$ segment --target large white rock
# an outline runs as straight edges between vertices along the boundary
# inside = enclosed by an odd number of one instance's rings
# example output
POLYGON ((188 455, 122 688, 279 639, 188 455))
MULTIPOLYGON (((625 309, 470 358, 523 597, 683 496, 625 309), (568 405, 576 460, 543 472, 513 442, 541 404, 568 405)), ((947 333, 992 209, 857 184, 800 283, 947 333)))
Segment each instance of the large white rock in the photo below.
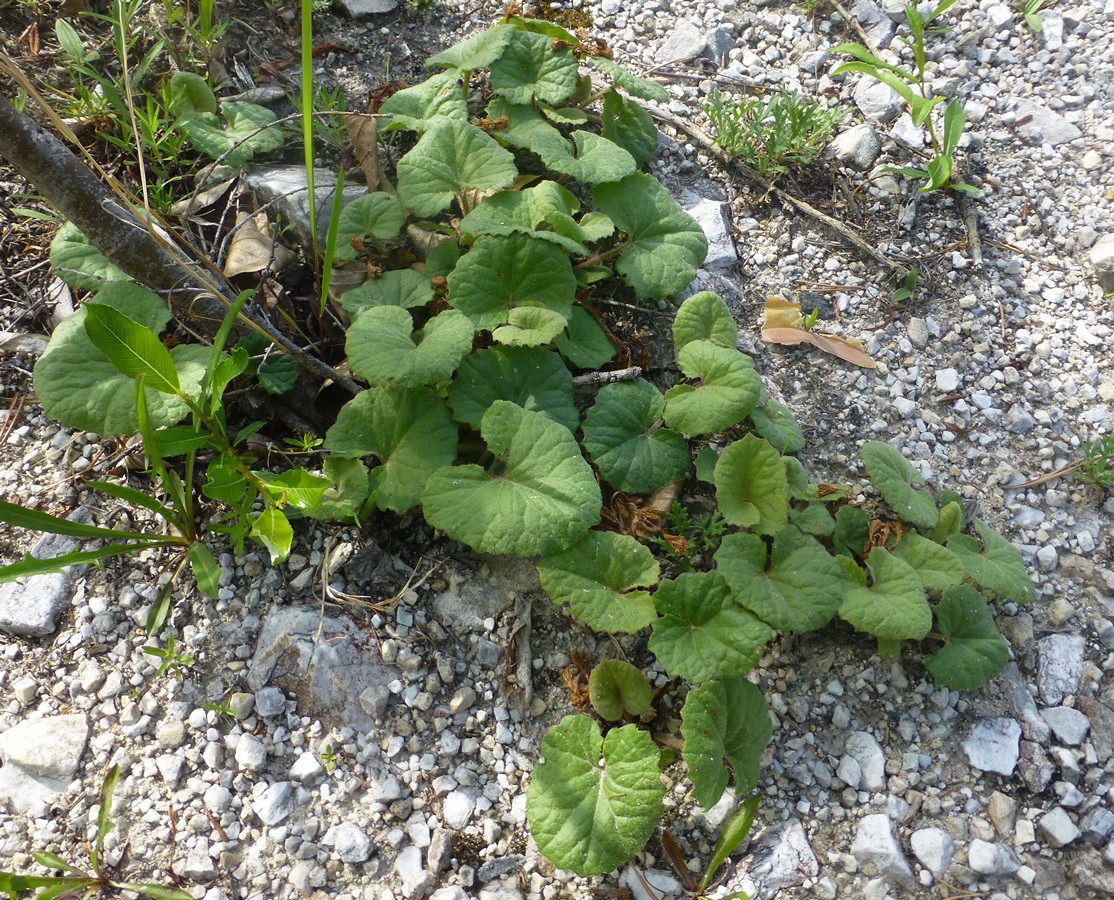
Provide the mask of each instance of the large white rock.
POLYGON ((6 804, 13 812, 22 813, 52 802, 62 793, 75 774, 88 739, 89 725, 83 713, 21 721, 0 736, 0 757, 3 761, 0 771, 0 805, 6 804))
POLYGON ((874 872, 892 882, 913 883, 913 874, 911 868, 906 860, 890 819, 884 814, 867 815, 860 821, 851 850, 852 854, 859 863, 870 872, 874 872))

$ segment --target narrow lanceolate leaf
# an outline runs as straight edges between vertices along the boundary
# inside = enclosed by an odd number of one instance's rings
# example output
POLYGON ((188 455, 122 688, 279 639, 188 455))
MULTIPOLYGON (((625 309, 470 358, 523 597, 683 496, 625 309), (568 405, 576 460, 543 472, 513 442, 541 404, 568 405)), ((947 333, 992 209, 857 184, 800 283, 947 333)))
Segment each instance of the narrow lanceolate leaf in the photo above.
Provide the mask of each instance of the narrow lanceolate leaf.
POLYGON ((734 772, 736 793, 743 794, 757 787, 760 760, 772 733, 772 725, 764 697, 755 685, 742 677, 704 683, 689 691, 682 712, 683 755, 693 787, 693 795, 702 808, 709 809, 718 802, 727 786, 729 777, 725 762, 729 762, 734 772))
POLYGON ((938 630, 945 640, 945 645, 939 652, 925 661, 926 666, 938 682, 956 690, 973 690, 988 682, 1002 670, 1009 658, 1008 644, 999 632, 992 613, 984 600, 970 584, 948 588, 935 610, 938 630))
POLYGON ((5 583, 36 575, 59 572, 70 566, 88 565, 114 556, 136 553, 148 549, 164 547, 176 542, 165 538, 160 539, 136 540, 125 543, 109 543, 95 550, 78 551, 47 559, 40 559, 28 554, 19 562, 0 568, 0 583, 5 583))
POLYGON ((920 640, 929 633, 932 623, 932 614, 923 585, 914 569, 882 548, 875 548, 870 554, 867 565, 872 577, 872 587, 853 586, 848 590, 839 612, 841 617, 859 630, 873 635, 882 641, 920 640))
MULTIPOLYGON (((334 453, 352 456, 376 456, 382 464, 375 471, 378 482, 377 506, 403 513, 416 505, 431 473, 455 460, 458 435, 443 401, 429 390, 421 388, 408 389, 377 387, 360 393, 343 407, 326 436, 325 446, 334 453)), ((367 485, 366 476, 361 485, 358 472, 347 472, 345 480, 350 483, 349 494, 361 487, 366 497, 367 485)), ((339 474, 333 478, 340 485, 339 474)))
POLYGON ((0 499, 0 522, 13 526, 33 531, 89 539, 130 539, 145 537, 141 533, 128 531, 104 528, 70 520, 6 501, 0 499))
POLYGON ((981 553, 977 540, 969 535, 955 534, 948 541, 947 547, 959 558, 967 573, 979 586, 994 593, 1003 599, 1008 599, 1020 603, 1032 602, 1035 598, 1035 589, 1028 575, 1018 549, 978 518, 973 522, 985 548, 981 553))
POLYGON ((931 496, 912 487, 924 483, 924 478, 897 450, 884 442, 870 441, 863 445, 860 452, 872 483, 889 505, 906 521, 924 530, 932 530, 937 523, 939 515, 936 504, 931 496))
POLYGON ((669 426, 689 435, 713 434, 737 424, 750 413, 761 395, 762 385, 749 357, 739 352, 708 341, 698 340, 686 344, 680 352, 679 366, 687 378, 700 381, 699 385, 679 384, 667 390, 664 418, 669 426))
POLYGON ((604 480, 618 490, 634 494, 649 494, 661 487, 683 477, 688 467, 688 445, 681 434, 658 426, 665 409, 665 400, 655 387, 641 378, 633 382, 608 385, 601 390, 584 420, 584 444, 604 480))
POLYGON ((916 571, 926 589, 939 593, 959 584, 963 581, 965 573, 964 566, 958 557, 948 549, 914 532, 905 533, 898 546, 893 550, 893 555, 907 563, 916 571))
POLYGON ((775 534, 787 522, 789 490, 786 470, 779 453, 766 441, 753 435, 747 435, 724 450, 715 468, 716 497, 721 512, 730 524, 752 528, 763 534, 775 534))
POLYGON ((527 797, 527 812, 531 832, 541 852, 556 865, 585 876, 609 872, 641 850, 659 822, 664 794, 658 767, 659 753, 649 734, 632 725, 612 730, 603 739, 595 722, 584 716, 567 716, 547 733, 542 746, 544 762, 535 767, 527 797))
POLYGON ((176 394, 180 391, 179 378, 169 351, 151 330, 135 322, 111 307, 101 304, 91 304, 86 307, 85 328, 90 340, 121 373, 131 378, 144 376, 146 386, 161 393, 176 394))
POLYGON ((842 569, 835 559, 820 543, 793 527, 784 527, 776 533, 767 570, 766 543, 758 535, 739 533, 726 536, 715 556, 717 569, 724 577, 738 601, 776 629, 801 632, 815 630, 827 624, 840 608, 847 585, 842 569))
POLYGON ((555 604, 568 603, 575 618, 596 631, 612 633, 635 633, 650 625, 657 617, 652 597, 645 589, 658 584, 659 566, 649 550, 632 537, 611 532, 591 531, 578 543, 563 552, 546 557, 538 563, 540 582, 555 604))
POLYGON ((498 466, 491 473, 476 465, 448 466, 432 474, 421 497, 426 518, 432 525, 481 552, 523 556, 554 554, 578 542, 599 519, 602 498, 592 471, 569 430, 541 415, 500 399, 492 404, 481 421, 481 434, 498 466))
POLYGON ((707 240, 699 224, 680 207, 666 188, 650 176, 637 173, 616 182, 599 185, 591 190, 597 206, 628 236, 628 243, 616 262, 616 270, 625 278, 637 295, 643 298, 655 299, 679 292, 691 282, 697 269, 707 255, 707 240))
POLYGON ((423 329, 414 333, 412 316, 407 310, 394 306, 380 306, 364 311, 349 328, 346 339, 346 349, 351 370, 373 385, 395 384, 405 387, 429 385, 448 380, 466 354, 471 350, 474 333, 472 323, 465 314, 453 309, 446 310, 429 320, 423 329))
POLYGON ((763 647, 774 635, 770 627, 736 602, 723 579, 717 572, 683 574, 673 581, 664 581, 654 595, 654 602, 661 617, 653 623, 649 647, 670 675, 697 682, 743 675, 757 664, 763 647))
POLYGON ((614 722, 619 720, 625 715, 640 717, 650 709, 653 697, 653 691, 645 676, 638 668, 627 662, 616 659, 602 660, 592 671, 589 680, 589 696, 593 709, 605 720, 614 722))
POLYGON ((188 554, 191 567, 199 590, 207 596, 213 599, 217 599, 219 591, 220 573, 220 567, 207 547, 199 541, 193 541, 189 547, 188 554))
POLYGON ((266 509, 252 523, 250 534, 252 538, 265 546, 269 553, 272 565, 278 564, 286 559, 289 554, 293 539, 293 530, 286 516, 280 511, 276 509, 266 509))
POLYGON ((679 308, 674 319, 673 328, 673 337, 675 349, 679 352, 686 345, 694 341, 709 341, 734 350, 738 340, 738 333, 736 324, 726 304, 719 295, 708 291, 701 291, 686 299, 679 308))
POLYGON ((579 425, 580 417, 573 400, 572 375, 556 353, 540 348, 493 347, 469 355, 464 359, 448 392, 448 401, 456 420, 478 429, 486 410, 497 400, 507 400, 525 409, 538 412, 559 423, 574 433, 579 425))
POLYGON ((399 196, 403 203, 419 216, 434 216, 448 208, 455 197, 467 190, 496 190, 510 187, 518 173, 512 154, 498 145, 490 136, 469 123, 447 118, 435 121, 414 147, 399 162, 397 167, 399 196))
POLYGON ((576 89, 578 73, 577 59, 567 50, 553 51, 550 39, 544 35, 521 31, 514 31, 499 57, 490 63, 490 77, 492 89, 514 104, 528 104, 538 100, 551 104, 557 104, 569 97, 576 89))

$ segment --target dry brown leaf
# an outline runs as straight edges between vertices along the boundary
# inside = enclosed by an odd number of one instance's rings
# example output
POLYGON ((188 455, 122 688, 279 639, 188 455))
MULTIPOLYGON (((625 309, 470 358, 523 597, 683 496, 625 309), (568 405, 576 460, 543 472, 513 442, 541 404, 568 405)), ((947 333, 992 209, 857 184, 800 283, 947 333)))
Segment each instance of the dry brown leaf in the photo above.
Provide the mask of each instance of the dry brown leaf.
POLYGON ((785 300, 778 297, 768 297, 764 309, 764 328, 795 328, 801 325, 804 320, 799 303, 785 300))
POLYGON ((245 213, 240 213, 237 217, 237 226, 231 238, 228 255, 224 265, 224 273, 226 277, 262 271, 268 268, 272 271, 278 271, 296 259, 296 254, 280 244, 270 235, 259 227, 256 219, 245 213))
POLYGON ((363 169, 369 192, 379 191, 380 172, 377 143, 377 117, 369 115, 360 115, 348 117, 346 128, 348 136, 353 146, 354 157, 358 165, 363 169))
POLYGON ((873 369, 877 364, 865 351, 864 347, 860 342, 835 336, 797 328, 777 327, 779 328, 764 328, 761 333, 762 339, 767 342, 786 345, 810 344, 825 352, 858 366, 873 369))

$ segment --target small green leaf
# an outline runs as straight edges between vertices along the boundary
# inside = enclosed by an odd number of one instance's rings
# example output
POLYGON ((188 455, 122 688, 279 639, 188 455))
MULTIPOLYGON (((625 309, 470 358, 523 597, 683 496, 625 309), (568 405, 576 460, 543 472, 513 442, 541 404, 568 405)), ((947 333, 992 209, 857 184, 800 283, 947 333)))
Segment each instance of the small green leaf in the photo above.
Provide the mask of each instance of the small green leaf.
POLYGON ((601 184, 618 181, 636 172, 638 167, 632 155, 618 143, 589 131, 577 130, 572 135, 576 150, 574 154, 567 153, 562 155, 550 154, 544 158, 547 166, 557 172, 571 177, 584 184, 601 184))
POLYGON ((595 186, 590 193, 597 205, 628 237, 628 243, 616 262, 616 268, 640 298, 657 299, 679 292, 691 282, 707 254, 708 242, 700 225, 680 207, 666 188, 650 176, 637 173, 616 182, 595 186))
POLYGON ((535 347, 548 345, 566 328, 567 320, 563 315, 553 310, 530 303, 513 307, 508 311, 507 324, 494 329, 491 336, 496 343, 512 346, 535 347))
POLYGON ((660 103, 667 103, 669 99, 669 94, 663 85, 645 78, 638 77, 632 74, 606 57, 593 56, 588 59, 594 67, 610 77, 615 85, 638 99, 654 101, 660 103))
POLYGON ((51 242, 49 256, 52 269, 68 286, 80 289, 96 291, 109 282, 125 282, 130 281, 127 275, 104 257, 78 228, 70 222, 65 222, 51 242))
POLYGON ((750 413, 761 394, 762 384, 749 357, 739 352, 708 341, 698 340, 686 344, 680 352, 679 366, 688 379, 700 379, 701 385, 677 384, 667 391, 664 418, 669 426, 689 435, 711 434, 722 431, 738 423, 750 413))
POLYGON ((589 680, 589 695, 591 704, 600 717, 608 721, 618 721, 625 715, 638 717, 650 710, 653 695, 653 691, 648 681, 639 669, 627 662, 615 659, 601 661, 592 671, 589 680))
POLYGON ((757 686, 743 678, 732 678, 721 681, 711 681, 690 690, 682 710, 683 755, 693 787, 694 798, 705 809, 710 809, 719 801, 728 783, 728 771, 724 761, 729 762, 733 770, 737 794, 749 792, 757 786, 761 758, 773 730, 765 699, 757 686))
POLYGON ((331 485, 325 492, 316 506, 303 511, 304 516, 323 521, 350 521, 358 518, 362 508, 369 498, 370 488, 368 467, 359 459, 349 458, 334 453, 326 456, 322 468, 331 485))
POLYGON ((467 106, 459 72, 452 70, 434 75, 417 85, 398 91, 385 100, 379 109, 381 113, 390 117, 384 131, 407 129, 423 133, 433 124, 445 117, 466 123, 468 115, 467 106))
POLYGON ((285 560, 289 554, 293 539, 293 531, 287 518, 281 511, 273 508, 263 511, 258 517, 253 520, 250 535, 254 539, 265 546, 269 553, 272 565, 278 564, 285 560))
POLYGON ((170 353, 153 332, 111 307, 103 304, 90 304, 85 307, 86 312, 85 327, 90 340, 109 360, 119 372, 130 378, 144 377, 146 386, 161 393, 176 394, 180 391, 179 378, 170 353))
POLYGON ((342 208, 337 225, 334 259, 343 260, 355 260, 358 253, 352 242, 358 241, 369 235, 382 241, 397 237, 406 221, 402 206, 397 198, 387 192, 374 192, 362 196, 348 203, 342 208))
POLYGON ((577 368, 586 369, 595 369, 606 365, 615 356, 615 346, 594 316, 581 306, 574 306, 570 315, 565 333, 555 339, 554 344, 558 351, 577 368))
POLYGON ((276 127, 277 117, 270 109, 257 104, 241 101, 227 101, 220 104, 220 111, 226 123, 223 127, 217 116, 210 112, 198 112, 182 116, 176 124, 194 146, 212 159, 233 167, 241 167, 255 155, 280 149, 286 141, 282 131, 276 127))
POLYGON ((984 600, 969 584, 948 588, 935 610, 938 631, 944 636, 945 645, 939 652, 925 661, 926 666, 938 682, 954 690, 973 690, 987 683, 1001 671, 1009 659, 1009 646, 997 629, 993 615, 984 600))
POLYGON ((373 385, 396 384, 406 387, 429 385, 448 380, 472 346, 474 330, 467 316, 454 309, 446 310, 429 320, 423 329, 413 333, 413 319, 407 310, 393 306, 380 306, 365 310, 349 328, 345 344, 351 370, 373 385))
POLYGON ((608 385, 599 391, 595 404, 586 415, 583 426, 584 445, 605 481, 618 490, 633 494, 649 494, 666 484, 684 477, 688 467, 689 457, 687 443, 679 433, 660 427, 660 420, 665 408, 665 400, 655 387, 641 378, 633 382, 608 385))
POLYGON ((813 500, 800 509, 790 506, 789 517, 789 523, 795 526, 803 533, 816 537, 829 537, 833 534, 835 527, 835 521, 825 504, 813 500))
POLYGON ((907 532, 893 551, 893 555, 907 563, 916 571, 926 589, 939 593, 962 583, 965 573, 964 566, 956 555, 946 548, 914 532, 907 532))
POLYGON ((579 202, 573 194, 553 181, 547 180, 525 190, 499 192, 487 198, 461 220, 459 228, 463 234, 481 234, 506 235, 518 233, 557 244, 569 253, 587 258, 589 251, 583 242, 594 239, 571 218, 579 209, 579 202), (562 234, 554 230, 555 226, 562 226, 562 234))
POLYGON ((448 392, 448 401, 456 420, 478 429, 486 411, 497 399, 510 401, 528 410, 539 412, 573 432, 579 427, 580 417, 573 400, 572 376, 558 355, 550 350, 535 348, 494 347, 470 354, 464 359, 448 392))
POLYGON ((506 323, 510 308, 525 303, 539 304, 569 319, 576 291, 576 283, 568 253, 552 243, 516 233, 506 236, 485 235, 477 239, 471 252, 462 257, 448 278, 450 301, 454 307, 470 317, 477 329, 492 330, 506 323))
POLYGON ((742 533, 726 535, 715 557, 717 569, 728 583, 737 601, 776 629, 800 632, 816 630, 826 625, 840 609, 847 584, 840 565, 819 542, 793 527, 778 530, 773 542, 769 568, 766 572, 767 545, 759 535, 742 533))
POLYGON ((207 547, 201 541, 195 541, 190 544, 188 552, 190 565, 199 589, 205 595, 213 599, 217 599, 220 585, 220 567, 207 547))
POLYGON ((780 454, 766 441, 753 435, 747 435, 725 449, 721 455, 715 470, 716 495, 721 513, 730 524, 753 528, 763 534, 774 534, 787 522, 789 493, 786 472, 780 454))
POLYGON ((207 81, 203 77, 192 72, 178 71, 171 76, 168 87, 167 112, 174 117, 197 112, 217 113, 217 100, 207 81))
POLYGON ((399 197, 404 205, 420 216, 435 216, 448 208, 456 196, 467 190, 496 190, 509 187, 518 174, 513 155, 501 147, 488 134, 466 122, 447 118, 434 121, 415 146, 399 162, 397 168, 399 197))
POLYGON ((446 50, 432 56, 426 60, 426 67, 440 67, 465 71, 471 71, 489 67, 502 56, 509 42, 516 33, 516 29, 509 25, 497 25, 471 37, 446 50))
POLYGON ((656 152, 659 140, 659 132, 650 114, 640 106, 613 89, 604 94, 602 116, 602 135, 630 152, 639 167, 646 165, 656 152))
POLYGON ((655 586, 660 576, 658 564, 649 550, 632 537, 611 532, 591 531, 578 543, 563 552, 546 557, 539 562, 538 571, 542 586, 555 604, 568 603, 574 617, 596 631, 612 633, 635 633, 650 625, 658 615, 648 591, 637 589, 655 586))
POLYGON ((247 493, 248 485, 244 475, 238 468, 235 460, 230 454, 221 454, 214 458, 206 468, 206 481, 201 488, 204 496, 236 506, 243 500, 247 493))
POLYGON ((314 507, 319 503, 325 492, 331 485, 329 479, 312 474, 302 468, 293 468, 276 475, 261 471, 256 474, 266 484, 266 491, 273 503, 278 506, 290 506, 299 510, 306 510, 314 507))
POLYGON ((932 497, 910 486, 924 484, 924 478, 897 450, 885 442, 871 441, 863 445, 860 452, 872 483, 889 505, 906 521, 922 529, 932 530, 937 523, 939 515, 935 502, 932 497))
POLYGON ((751 410, 750 417, 757 434, 767 440, 784 455, 794 455, 800 452, 805 446, 804 434, 788 407, 768 398, 764 404, 757 405, 751 410))
POLYGON ((547 732, 542 745, 543 762, 535 767, 527 797, 527 812, 530 829, 540 851, 556 865, 585 876, 609 872, 641 850, 657 826, 662 812, 664 792, 658 769, 658 753, 649 734, 632 725, 610 730, 604 740, 595 722, 584 716, 568 716, 547 732))
POLYGON ((301 369, 299 363, 291 356, 285 353, 275 352, 268 356, 258 367, 256 371, 260 386, 269 394, 279 396, 291 390, 297 382, 301 369))
POLYGON ((514 31, 497 59, 489 64, 491 87, 496 93, 505 96, 510 103, 529 104, 536 100, 555 105, 569 97, 577 87, 578 67, 576 59, 568 50, 552 50, 550 39, 544 35, 522 31, 514 31))
POLYGON ((864 557, 869 536, 869 518, 862 508, 853 506, 843 506, 836 511, 836 523, 833 535, 833 549, 836 554, 860 559, 864 557))
POLYGON ((694 462, 695 475, 697 480, 710 484, 714 484, 714 476, 715 468, 718 463, 720 456, 716 449, 710 446, 704 446, 696 455, 694 462))
MULTIPOLYGON (((723 824, 710 861, 697 887, 697 893, 702 896, 711 883, 720 866, 729 858, 748 836, 753 826, 761 797, 756 795, 736 807, 723 824)), ((721 900, 749 900, 749 895, 740 891, 729 895, 721 900)))
MULTIPOLYGON (((373 455, 379 459, 377 506, 403 513, 416 505, 431 473, 443 466, 448 466, 456 458, 457 429, 452 423, 443 400, 424 388, 407 389, 375 387, 356 396, 343 407, 326 435, 325 446, 334 453, 357 456, 373 455)), ((367 483, 360 484, 358 473, 346 471, 345 478, 357 488, 362 487, 366 497, 367 483)))
POLYGON ((952 536, 946 545, 959 559, 969 576, 981 587, 994 593, 1001 598, 1023 604, 1031 602, 1036 598, 1035 588, 1028 575, 1019 550, 977 517, 973 522, 985 548, 982 552, 977 541, 972 536, 959 534, 952 536))
POLYGON ((341 297, 341 304, 354 321, 363 311, 374 307, 391 306, 409 309, 426 305, 433 299, 434 294, 430 278, 424 274, 411 269, 387 271, 378 277, 369 279, 361 285, 346 292, 341 297))
POLYGON ((70 23, 60 18, 55 21, 55 34, 60 45, 73 62, 80 64, 86 62, 88 55, 85 50, 81 37, 70 23))
POLYGON ((675 580, 662 582, 654 596, 655 605, 661 617, 653 623, 649 647, 670 675, 697 682, 743 675, 757 664, 763 647, 773 636, 771 628, 736 602, 722 577, 716 572, 682 574, 675 580))
POLYGON ((736 349, 738 338, 737 326, 725 302, 717 294, 707 291, 701 291, 687 298, 680 306, 674 319, 673 328, 674 345, 678 353, 686 345, 694 341, 709 341, 732 350, 736 349))
POLYGON ((914 569, 882 548, 877 547, 871 551, 867 564, 872 577, 872 587, 852 586, 847 592, 838 614, 857 629, 875 636, 881 641, 920 640, 929 633, 932 623, 932 613, 921 581, 914 569))
POLYGON ((940 510, 940 518, 932 534, 932 540, 939 544, 945 544, 950 537, 963 531, 966 526, 966 515, 961 497, 950 501, 946 497, 946 492, 941 492, 940 500, 943 504, 940 510))
POLYGON ((476 465, 448 466, 433 472, 421 496, 428 523, 481 552, 518 556, 549 555, 573 545, 598 521, 602 500, 594 475, 569 430, 540 414, 499 399, 485 413, 479 430, 497 464, 492 473, 476 465))

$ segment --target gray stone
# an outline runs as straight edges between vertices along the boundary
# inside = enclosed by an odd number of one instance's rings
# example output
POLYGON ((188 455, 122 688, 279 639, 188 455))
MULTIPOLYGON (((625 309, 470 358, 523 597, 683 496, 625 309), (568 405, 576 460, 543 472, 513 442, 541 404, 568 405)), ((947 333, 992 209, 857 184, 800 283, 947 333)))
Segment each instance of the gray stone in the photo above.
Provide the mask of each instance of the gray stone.
POLYGON ((431 895, 430 900, 468 900, 468 896, 464 889, 457 885, 453 885, 438 890, 431 895))
POLYGON ((907 327, 907 334, 910 341, 916 349, 921 349, 927 347, 929 339, 929 334, 928 325, 926 319, 918 317, 911 317, 908 322, 907 327))
POLYGON ((289 773, 290 779, 304 784, 313 782, 325 773, 324 766, 311 751, 303 751, 291 766, 289 773))
POLYGON ((853 99, 866 119, 870 121, 885 124, 894 120, 901 112, 904 105, 900 96, 889 86, 867 75, 862 75, 853 92, 853 99))
POLYGON ((708 254, 703 264, 704 268, 721 272, 729 270, 738 263, 738 257, 731 233, 730 207, 725 203, 700 197, 698 201, 686 206, 686 210, 701 227, 708 241, 708 254))
POLYGON ((449 703, 449 709, 452 714, 456 714, 467 710, 474 704, 477 698, 476 690, 469 686, 463 686, 455 691, 449 703))
POLYGON ((959 372, 954 368, 944 368, 936 371, 935 376, 937 390, 950 394, 958 389, 960 382, 959 372))
POLYGON ((156 757, 155 763, 160 775, 168 786, 176 786, 181 776, 184 763, 184 758, 180 756, 172 754, 164 754, 156 757))
POLYGON ((920 829, 913 833, 910 839, 911 847, 919 862, 937 878, 941 878, 947 872, 955 852, 955 843, 950 834, 940 828, 931 827, 920 829))
POLYGON ((89 724, 83 713, 21 721, 0 736, 0 805, 6 804, 14 813, 39 812, 63 793, 76 772, 88 738, 89 724))
POLYGON ((1038 686, 1041 700, 1049 706, 1059 706, 1066 697, 1074 694, 1078 689, 1084 666, 1085 640, 1080 635, 1054 634, 1037 641, 1038 663, 1038 686))
POLYGON ((862 777, 861 768, 858 762, 852 757, 844 754, 841 758, 835 774, 839 778, 849 787, 858 791, 862 777))
POLYGON ((294 809, 294 793, 290 782, 278 782, 266 786, 253 796, 252 807, 257 817, 267 826, 275 826, 290 816, 294 809))
POLYGON ((455 844, 455 836, 453 832, 440 828, 435 828, 432 833, 426 855, 426 864, 428 869, 435 874, 439 874, 450 867, 455 844))
POLYGON ((867 871, 881 876, 890 881, 913 883, 913 873, 902 851, 890 819, 885 814, 872 814, 864 817, 859 823, 851 850, 852 855, 867 871))
POLYGON ((824 50, 813 50, 802 54, 798 61, 798 65, 801 71, 815 76, 820 74, 827 64, 830 57, 830 53, 824 50))
POLYGON ((1085 801, 1085 796, 1076 785, 1066 781, 1057 781, 1052 784, 1053 791, 1060 805, 1069 808, 1078 808, 1085 801))
POLYGON ((248 718, 254 710, 255 698, 254 694, 246 692, 234 692, 229 699, 228 705, 232 712, 234 717, 239 721, 248 718))
POLYGON ((963 748, 971 765, 978 769, 1008 776, 1012 774, 1018 762, 1021 727, 1015 720, 1007 718, 982 719, 973 726, 969 735, 963 743, 963 748))
POLYGON ((298 714, 320 719, 327 727, 351 727, 358 731, 372 731, 375 723, 359 702, 360 695, 372 685, 386 685, 397 677, 397 672, 381 663, 376 641, 345 616, 321 617, 319 609, 300 607, 273 607, 264 619, 246 680, 249 687, 258 693, 269 681, 296 698, 298 714))
POLYGON ((1093 846, 1099 846, 1107 842, 1114 833, 1114 813, 1102 807, 1095 807, 1082 819, 1081 828, 1084 839, 1093 846))
POLYGON ((357 19, 386 14, 393 12, 399 8, 399 0, 339 0, 339 5, 350 17, 357 19))
POLYGON ((266 748, 260 740, 251 734, 241 734, 236 743, 235 759, 239 768, 247 771, 254 772, 260 771, 265 766, 267 755, 266 748))
POLYGON ((1030 790, 1038 794, 1045 790, 1053 777, 1055 770, 1048 756, 1040 745, 1030 741, 1021 741, 1018 771, 1023 781, 1030 790))
POLYGON ((859 787, 864 790, 879 791, 885 787, 886 779, 886 761, 884 753, 878 741, 869 732, 857 731, 848 736, 844 751, 858 763, 861 775, 859 787))
POLYGON ((155 738, 158 745, 164 749, 176 749, 182 746, 187 738, 187 729, 184 721, 177 719, 161 721, 156 728, 155 738))
POLYGON ((975 872, 982 875, 995 876, 1011 874, 1017 871, 1020 867, 1020 862, 1009 848, 1003 844, 974 839, 971 843, 968 852, 968 865, 975 872))
POLYGON ((1060 706, 1042 710, 1042 716, 1049 725, 1059 741, 1068 746, 1078 746, 1083 743, 1091 726, 1089 721, 1085 715, 1077 710, 1069 707, 1060 706))
POLYGON ((499 644, 486 639, 479 639, 475 646, 473 659, 477 665, 486 670, 494 669, 500 663, 503 651, 499 644))
POLYGON ((1036 555, 1040 571, 1045 572, 1049 572, 1054 571, 1058 563, 1058 554, 1056 548, 1050 545, 1046 545, 1039 548, 1036 555))
POLYGON ((202 840, 190 850, 185 860, 175 863, 172 867, 173 871, 180 877, 194 881, 210 881, 217 877, 217 870, 209 854, 209 846, 207 841, 202 840))
POLYGON ((1114 291, 1114 234, 1104 234, 1094 242, 1089 251, 1089 260, 1095 271, 1100 288, 1105 292, 1114 291))
POLYGON ((706 50, 707 40, 706 35, 702 32, 686 18, 674 19, 677 23, 670 35, 657 52, 656 57, 658 64, 665 64, 673 62, 686 60, 702 56, 706 50))
POLYGON ((362 829, 351 822, 343 822, 335 828, 333 835, 334 851, 339 859, 343 862, 351 864, 357 864, 365 862, 371 856, 371 841, 362 829))
POLYGON ((1018 120, 1026 120, 1015 129, 1019 135, 1030 142, 1055 146, 1075 140, 1082 136, 1082 130, 1062 116, 1049 109, 1041 103, 1021 98, 1016 105, 1016 115, 1018 120))
POLYGON ((707 33, 703 55, 717 65, 722 64, 731 50, 737 46, 736 41, 729 31, 723 28, 715 28, 707 33))
POLYGON ((1036 424, 1035 419, 1020 403, 1014 403, 1007 411, 1003 417, 1003 423, 1009 432, 1024 434, 1032 431, 1036 424))
POLYGON ((833 139, 824 150, 824 157, 837 159, 846 165, 859 171, 869 170, 874 164, 880 154, 882 146, 882 139, 873 126, 867 122, 846 130, 833 139))
POLYGON ((1087 716, 1091 724, 1091 730, 1089 742, 1095 753, 1099 764, 1104 766, 1114 754, 1114 711, 1104 704, 1090 697, 1082 696, 1077 699, 1078 708, 1087 716))
POLYGON ((896 25, 894 19, 886 13, 883 7, 871 0, 856 0, 851 10, 851 14, 862 26, 870 42, 877 47, 885 49, 891 43, 896 31, 896 25))
POLYGON ((272 718, 285 712, 286 704, 286 696, 280 688, 274 687, 265 687, 255 692, 255 711, 264 718, 272 718))
POLYGON ((772 897, 784 890, 799 886, 818 875, 820 870, 819 862, 810 845, 802 824, 795 820, 785 829, 774 832, 770 840, 763 840, 759 846, 749 852, 753 860, 748 874, 761 889, 761 895, 772 897))
POLYGON ((471 789, 459 788, 450 792, 445 798, 442 809, 443 820, 446 827, 455 831, 461 830, 468 822, 475 808, 476 800, 475 794, 471 789))
POLYGON ((1049 726, 1041 716, 1029 688, 1027 681, 1021 674, 1015 662, 1009 662, 1004 668, 1000 677, 1007 681, 1011 689, 1015 715, 1021 720, 1024 738, 1043 744, 1047 743, 1051 732, 1049 726))
POLYGON ((231 792, 228 788, 218 784, 219 785, 212 785, 206 789, 203 797, 206 808, 217 814, 223 813, 230 808, 231 804, 232 796, 231 792))
POLYGON ((496 879, 501 878, 521 868, 525 860, 524 854, 508 854, 504 856, 489 860, 481 865, 476 874, 477 880, 482 884, 486 884, 496 879))
POLYGON ((402 882, 403 895, 411 899, 425 896, 433 884, 433 875, 424 869, 422 863, 421 852, 417 847, 407 846, 399 854, 395 862, 395 871, 402 882))
POLYGON ((682 896, 686 893, 684 886, 670 873, 659 869, 649 869, 633 866, 626 866, 618 882, 629 891, 633 900, 658 900, 682 896))
POLYGON ((1038 824, 1039 831, 1043 834, 1048 844, 1054 848, 1061 848, 1075 841, 1081 833, 1067 812, 1062 807, 1056 807, 1041 818, 1038 824))
POLYGON ((389 688, 384 684, 377 684, 369 687, 360 694, 359 701, 361 708, 378 722, 382 720, 387 710, 391 694, 389 688))
MULTIPOLYGON (((250 170, 244 173, 247 188, 254 193, 260 205, 267 205, 270 217, 278 217, 289 224, 297 241, 305 246, 311 243, 308 191, 305 166, 275 166, 250 170)), ((319 236, 323 246, 326 237, 332 200, 336 185, 336 174, 330 169, 314 169, 314 197, 317 204, 317 217, 319 236)), ((367 193, 366 186, 350 185, 344 188, 344 198, 347 203, 367 193)), ((391 4, 393 10, 399 0, 350 0, 355 5, 391 4)))
POLYGON ((1016 820, 1017 802, 1011 797, 999 791, 994 791, 990 796, 987 806, 987 813, 990 820, 999 836, 1009 839, 1013 839, 1016 820))

